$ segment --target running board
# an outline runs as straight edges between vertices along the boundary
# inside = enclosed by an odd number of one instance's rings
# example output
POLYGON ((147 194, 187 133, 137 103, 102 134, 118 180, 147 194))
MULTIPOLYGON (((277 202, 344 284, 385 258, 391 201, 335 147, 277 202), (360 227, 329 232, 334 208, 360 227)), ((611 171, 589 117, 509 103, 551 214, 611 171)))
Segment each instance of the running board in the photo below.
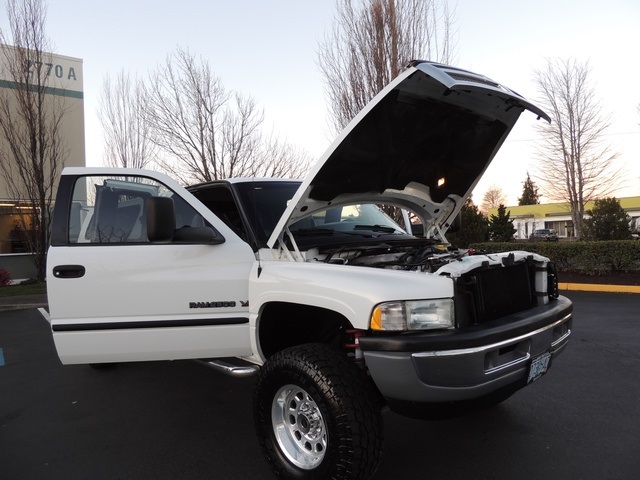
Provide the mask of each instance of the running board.
POLYGON ((242 361, 243 365, 237 365, 221 359, 204 359, 202 360, 197 360, 197 362, 214 369, 215 370, 230 376, 238 378, 253 376, 258 373, 260 367, 241 360, 236 360, 241 363, 242 361))

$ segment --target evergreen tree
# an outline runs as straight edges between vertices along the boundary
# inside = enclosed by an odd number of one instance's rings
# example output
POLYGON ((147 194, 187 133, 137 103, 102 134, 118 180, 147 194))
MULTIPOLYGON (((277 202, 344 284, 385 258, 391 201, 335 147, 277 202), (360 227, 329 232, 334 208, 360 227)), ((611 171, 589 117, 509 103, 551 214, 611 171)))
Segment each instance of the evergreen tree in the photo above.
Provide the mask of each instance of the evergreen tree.
POLYGON ((488 229, 490 238, 495 241, 504 242, 512 241, 516 230, 513 224, 513 220, 510 219, 510 212, 507 212, 505 207, 502 203, 498 208, 498 215, 491 215, 489 221, 489 225, 488 229))
POLYGON ((598 199, 594 201, 593 209, 585 211, 590 218, 585 219, 583 223, 584 229, 584 237, 589 240, 625 240, 631 238, 631 232, 629 223, 630 219, 616 198, 610 198, 598 199))
POLYGON ((522 196, 518 198, 518 205, 535 205, 540 203, 538 188, 535 184, 531 179, 529 174, 527 171, 527 177, 523 184, 523 189, 522 196))
POLYGON ((458 232, 448 234, 447 237, 451 244, 461 248, 468 248, 470 244, 475 243, 483 242, 488 240, 488 228, 487 219, 472 201, 470 196, 461 209, 461 226, 458 232))

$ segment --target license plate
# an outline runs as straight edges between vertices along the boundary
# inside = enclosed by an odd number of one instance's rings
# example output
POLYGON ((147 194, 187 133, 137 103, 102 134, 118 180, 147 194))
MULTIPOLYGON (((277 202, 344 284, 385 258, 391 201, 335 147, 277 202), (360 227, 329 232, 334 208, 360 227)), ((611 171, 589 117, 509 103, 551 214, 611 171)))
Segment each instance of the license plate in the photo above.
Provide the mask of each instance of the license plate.
POLYGON ((551 360, 551 352, 547 352, 533 359, 530 366, 527 380, 527 384, 532 383, 543 375, 547 372, 550 366, 551 360))

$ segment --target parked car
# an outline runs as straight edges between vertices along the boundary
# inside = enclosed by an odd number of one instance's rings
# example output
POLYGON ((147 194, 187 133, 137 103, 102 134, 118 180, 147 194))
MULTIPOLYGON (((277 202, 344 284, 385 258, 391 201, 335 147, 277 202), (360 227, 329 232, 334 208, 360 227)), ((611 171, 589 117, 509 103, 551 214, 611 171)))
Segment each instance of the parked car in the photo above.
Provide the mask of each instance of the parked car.
POLYGON ((532 241, 558 241, 558 236, 555 230, 551 229, 537 229, 530 235, 529 239, 532 241))

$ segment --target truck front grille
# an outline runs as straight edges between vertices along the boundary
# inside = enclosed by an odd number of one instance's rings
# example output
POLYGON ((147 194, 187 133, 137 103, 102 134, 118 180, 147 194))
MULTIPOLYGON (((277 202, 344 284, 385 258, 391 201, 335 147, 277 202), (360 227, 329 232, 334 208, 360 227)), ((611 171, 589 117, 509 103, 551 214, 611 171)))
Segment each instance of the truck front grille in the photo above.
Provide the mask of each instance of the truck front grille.
POLYGON ((458 327, 476 325, 537 306, 534 286, 533 267, 523 263, 506 267, 489 267, 478 269, 462 275, 456 282, 455 300, 456 322, 458 327))

